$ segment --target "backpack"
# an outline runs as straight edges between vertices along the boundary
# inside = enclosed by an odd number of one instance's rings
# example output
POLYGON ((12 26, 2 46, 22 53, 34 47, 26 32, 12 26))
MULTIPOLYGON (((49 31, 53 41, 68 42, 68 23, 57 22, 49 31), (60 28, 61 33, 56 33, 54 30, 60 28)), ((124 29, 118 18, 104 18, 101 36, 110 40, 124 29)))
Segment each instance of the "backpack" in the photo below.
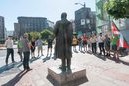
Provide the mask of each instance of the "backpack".
POLYGON ((18 48, 23 48, 23 45, 21 41, 18 41, 18 48))

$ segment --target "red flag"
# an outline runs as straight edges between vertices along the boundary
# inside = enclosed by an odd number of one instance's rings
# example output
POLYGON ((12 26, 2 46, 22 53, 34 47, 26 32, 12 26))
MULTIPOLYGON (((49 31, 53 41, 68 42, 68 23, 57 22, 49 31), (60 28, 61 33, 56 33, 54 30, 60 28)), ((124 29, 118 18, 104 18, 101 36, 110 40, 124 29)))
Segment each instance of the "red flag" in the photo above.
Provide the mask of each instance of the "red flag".
POLYGON ((129 48, 129 46, 126 41, 124 41, 123 46, 125 48, 129 48))
POLYGON ((129 46, 123 36, 120 32, 116 26, 114 22, 112 24, 112 28, 111 29, 113 34, 118 35, 116 36, 121 36, 119 38, 118 45, 119 47, 128 48, 129 48, 129 46))
POLYGON ((114 22, 113 21, 111 29, 113 34, 119 35, 119 32, 114 22))

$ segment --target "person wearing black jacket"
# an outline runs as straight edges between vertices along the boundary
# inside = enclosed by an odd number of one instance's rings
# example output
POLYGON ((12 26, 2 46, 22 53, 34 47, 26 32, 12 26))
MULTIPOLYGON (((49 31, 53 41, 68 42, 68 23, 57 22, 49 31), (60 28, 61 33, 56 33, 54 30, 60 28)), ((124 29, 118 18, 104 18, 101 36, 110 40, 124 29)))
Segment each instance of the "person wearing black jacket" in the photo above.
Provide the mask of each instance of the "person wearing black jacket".
POLYGON ((47 40, 48 45, 47 54, 48 57, 49 53, 49 49, 50 51, 50 57, 52 54, 52 45, 53 39, 49 36, 47 40))

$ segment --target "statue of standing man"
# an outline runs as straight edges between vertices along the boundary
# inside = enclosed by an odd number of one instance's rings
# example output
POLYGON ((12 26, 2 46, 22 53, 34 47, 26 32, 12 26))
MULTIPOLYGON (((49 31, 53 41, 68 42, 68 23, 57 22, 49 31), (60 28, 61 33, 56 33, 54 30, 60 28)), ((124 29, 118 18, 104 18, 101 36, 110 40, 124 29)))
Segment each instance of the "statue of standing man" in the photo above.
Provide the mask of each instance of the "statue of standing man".
POLYGON ((73 31, 72 24, 71 22, 67 20, 67 13, 63 12, 61 15, 61 20, 57 21, 54 29, 55 38, 56 38, 55 53, 56 58, 60 58, 62 63, 61 66, 61 68, 63 72, 67 70, 71 70, 71 66, 70 68, 71 64, 72 50, 72 37, 73 31))

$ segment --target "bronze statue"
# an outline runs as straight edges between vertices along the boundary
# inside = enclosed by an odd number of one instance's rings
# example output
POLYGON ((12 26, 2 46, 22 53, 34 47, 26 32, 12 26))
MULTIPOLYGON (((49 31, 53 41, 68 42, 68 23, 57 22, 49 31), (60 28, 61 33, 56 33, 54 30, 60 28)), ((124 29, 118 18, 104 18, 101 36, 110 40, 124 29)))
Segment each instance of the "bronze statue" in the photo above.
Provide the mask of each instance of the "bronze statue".
POLYGON ((57 21, 54 29, 55 38, 56 38, 55 53, 56 58, 60 58, 62 63, 60 69, 61 67, 62 71, 66 71, 66 69, 69 70, 71 70, 70 66, 71 64, 72 50, 72 37, 73 31, 72 24, 71 22, 67 20, 67 15, 65 12, 61 14, 61 20, 57 21))

